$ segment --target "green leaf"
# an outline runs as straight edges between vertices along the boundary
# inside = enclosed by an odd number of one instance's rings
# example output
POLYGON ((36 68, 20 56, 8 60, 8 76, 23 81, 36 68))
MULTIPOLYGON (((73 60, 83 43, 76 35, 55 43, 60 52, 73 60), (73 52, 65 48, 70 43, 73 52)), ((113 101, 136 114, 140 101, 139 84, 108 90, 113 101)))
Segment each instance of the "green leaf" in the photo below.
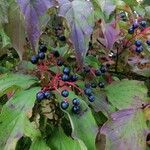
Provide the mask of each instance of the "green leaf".
POLYGON ((108 99, 112 104, 113 106, 119 109, 130 108, 138 108, 142 106, 142 104, 146 104, 147 102, 147 93, 148 91, 145 85, 144 86, 144 82, 142 82, 134 80, 124 80, 116 82, 115 82, 105 88, 107 97, 108 95, 108 99))
POLYGON ((47 145, 43 139, 39 138, 36 139, 36 140, 32 142, 32 146, 31 144, 30 150, 50 150, 50 149, 47 145))
POLYGON ((0 26, 3 24, 8 22, 7 13, 8 5, 7 0, 1 0, 0 3, 0 26))
MULTIPOLYGON (((24 91, 18 92, 4 105, 4 106, 0 115, 0 140, 0 146, 2 150, 9 150, 16 146, 16 142, 25 134, 25 131, 28 131, 27 127, 29 127, 31 128, 31 125, 29 125, 29 120, 28 122, 27 116, 31 111, 35 101, 35 97, 36 93, 41 89, 38 87, 24 91)), ((39 136, 39 133, 35 133, 35 129, 33 134, 31 129, 30 130, 30 135, 35 135, 39 136)))
POLYGON ((11 91, 18 88, 25 89, 29 88, 32 85, 37 82, 37 78, 27 75, 19 74, 15 74, 9 73, 11 74, 5 74, 1 76, 0 77, 0 96, 1 96, 5 94, 9 91, 11 91))
POLYGON ((126 4, 130 6, 131 7, 139 5, 138 4, 137 0, 123 0, 126 4))
POLYGON ((71 150, 69 149, 74 150, 83 150, 87 149, 84 144, 83 147, 77 140, 73 140, 70 136, 69 138, 67 135, 66 136, 62 128, 56 128, 51 136, 49 140, 49 145, 51 146, 52 150, 71 150))
MULTIPOLYGON (((97 133, 97 127, 96 122, 89 107, 88 106, 81 98, 76 95, 75 94, 75 93, 70 91, 68 99, 70 103, 70 106, 67 111, 64 111, 67 113, 71 123, 72 129, 72 135, 74 139, 78 139, 83 141, 87 148, 88 149, 93 150, 97 149, 95 147, 95 141, 97 133), (75 97, 79 98, 81 102, 80 101, 81 110, 82 110, 80 114, 75 114, 71 111, 72 105, 72 101, 75 97)), ((61 100, 61 97, 57 99, 60 100, 61 100)))

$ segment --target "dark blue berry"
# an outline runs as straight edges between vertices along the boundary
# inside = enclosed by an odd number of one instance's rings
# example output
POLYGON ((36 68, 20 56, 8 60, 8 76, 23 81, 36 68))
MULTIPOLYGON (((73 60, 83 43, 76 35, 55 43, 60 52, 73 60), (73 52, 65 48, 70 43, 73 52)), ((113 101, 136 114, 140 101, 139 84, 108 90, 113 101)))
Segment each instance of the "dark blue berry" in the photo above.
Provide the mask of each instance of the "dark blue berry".
POLYGON ((61 78, 63 81, 69 81, 70 79, 69 75, 65 74, 63 74, 61 78))
POLYGON ((89 73, 90 71, 90 67, 89 66, 85 66, 83 69, 85 73, 89 73))
POLYGON ((78 76, 76 75, 71 75, 70 77, 70 81, 74 82, 78 80, 78 76))
POLYGON ((91 86, 91 84, 90 83, 86 83, 85 86, 85 88, 90 88, 91 86))
POLYGON ((150 40, 148 40, 146 41, 147 45, 149 45, 150 47, 150 40))
POLYGON ((72 112, 75 114, 79 114, 81 109, 80 106, 73 106, 72 108, 72 112))
POLYGON ((98 87, 97 86, 97 84, 95 83, 91 83, 91 87, 94 88, 98 87))
POLYGON ((84 91, 85 94, 89 96, 92 94, 92 89, 90 88, 85 88, 84 91))
POLYGON ((96 76, 100 76, 102 74, 100 70, 98 68, 96 71, 95 69, 95 74, 96 76))
POLYGON ((52 51, 52 54, 55 56, 53 57, 57 57, 56 58, 60 56, 59 52, 57 51, 52 51))
POLYGON ((50 91, 46 91, 45 93, 44 91, 45 97, 46 99, 50 99, 52 97, 52 93, 50 91))
POLYGON ((64 35, 60 35, 59 37, 58 35, 58 39, 63 42, 67 41, 66 40, 66 37, 64 35))
POLYGON ((143 51, 143 47, 141 45, 140 47, 136 47, 136 52, 141 53, 143 51))
POLYGON ((31 58, 31 62, 32 64, 36 64, 38 61, 38 56, 37 55, 33 55, 31 58))
POLYGON ((45 53, 43 52, 39 52, 38 55, 39 59, 43 59, 41 60, 45 59, 45 53))
POLYGON ((134 28, 132 27, 131 26, 128 30, 129 35, 130 34, 133 34, 134 32, 134 28))
POLYGON ((69 96, 69 92, 67 90, 63 90, 61 93, 62 96, 64 97, 68 97, 69 96))
POLYGON ((90 102, 94 102, 95 98, 95 96, 94 95, 90 95, 88 98, 90 102))
POLYGON ((73 105, 74 105, 78 106, 80 103, 80 99, 76 98, 75 97, 72 101, 73 105))
POLYGON ((104 82, 99 82, 98 85, 100 88, 104 88, 105 85, 104 82))
POLYGON ((125 18, 126 16, 125 12, 122 12, 118 15, 122 18, 125 18))
POLYGON ((44 52, 44 54, 47 50, 47 47, 43 44, 39 46, 39 50, 40 52, 44 52))
POLYGON ((133 24, 133 29, 135 29, 139 27, 139 24, 136 20, 133 24))
POLYGON ((136 46, 139 47, 143 44, 142 43, 141 40, 136 40, 135 43, 136 46))
POLYGON ((57 63, 58 66, 62 66, 63 65, 63 61, 62 60, 58 60, 57 63))
POLYGON ((65 67, 63 70, 64 75, 65 74, 69 74, 71 70, 69 69, 71 68, 65 67))
POLYGON ((45 97, 45 96, 44 92, 41 91, 36 94, 36 99, 39 101, 43 100, 45 97))
POLYGON ((144 28, 145 28, 147 24, 146 21, 145 22, 144 20, 140 22, 140 25, 144 28))
POLYGON ((105 73, 107 70, 106 66, 104 65, 103 64, 100 68, 101 73, 105 73))
POLYGON ((61 107, 64 111, 65 110, 69 107, 69 103, 66 101, 62 101, 61 103, 61 107))

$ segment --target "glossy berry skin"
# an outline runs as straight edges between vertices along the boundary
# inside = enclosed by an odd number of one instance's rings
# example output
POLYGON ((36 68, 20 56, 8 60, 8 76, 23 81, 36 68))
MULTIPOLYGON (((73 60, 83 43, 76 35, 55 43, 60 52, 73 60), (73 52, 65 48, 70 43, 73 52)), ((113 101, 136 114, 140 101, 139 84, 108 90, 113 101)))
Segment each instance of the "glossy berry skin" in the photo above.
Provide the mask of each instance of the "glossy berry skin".
POLYGON ((73 105, 77 106, 80 105, 80 99, 76 98, 75 97, 72 101, 73 105))
POLYGON ((90 88, 91 86, 91 84, 90 83, 86 83, 85 86, 85 88, 90 88))
POLYGON ((62 60, 58 60, 57 63, 58 66, 62 66, 63 65, 63 61, 62 60))
POLYGON ((63 42, 67 41, 66 40, 66 37, 63 35, 59 36, 58 35, 58 39, 63 42))
POLYGON ((95 97, 96 96, 92 95, 88 97, 88 99, 90 102, 94 102, 95 101, 95 97))
POLYGON ((63 74, 61 78, 63 82, 64 81, 69 81, 70 79, 69 75, 65 74, 63 74))
POLYGON ((98 87, 97 86, 97 84, 95 83, 91 83, 91 87, 94 88, 98 87))
POLYGON ((141 21, 140 24, 143 28, 145 28, 147 24, 146 21, 141 21))
POLYGON ((85 94, 89 96, 92 94, 92 89, 90 88, 85 88, 84 91, 85 94))
POLYGON ((103 82, 99 82, 98 85, 100 88, 104 88, 105 84, 103 82))
POLYGON ((68 75, 70 72, 71 71, 70 68, 66 67, 63 69, 63 73, 68 75))
POLYGON ((78 76, 76 75, 71 75, 70 77, 70 81, 73 82, 77 81, 78 80, 78 76))
POLYGON ((60 55, 58 51, 52 51, 52 53, 54 56, 54 57, 58 58, 60 55))
POLYGON ((135 21, 132 26, 133 26, 133 29, 135 29, 139 27, 139 23, 136 21, 135 21))
POLYGON ((44 54, 47 50, 47 47, 43 44, 39 46, 39 50, 40 52, 44 52, 44 54))
POLYGON ((80 106, 73 106, 72 108, 72 112, 75 114, 79 114, 81 109, 80 106))
POLYGON ((136 40, 135 43, 136 46, 139 47, 143 44, 142 43, 141 40, 136 40))
POLYGON ((146 41, 147 45, 149 45, 150 47, 150 40, 148 40, 146 41))
POLYGON ((119 14, 120 18, 125 18, 126 16, 125 12, 122 12, 119 14))
POLYGON ((129 35, 130 34, 133 34, 134 32, 134 28, 132 27, 131 26, 128 30, 129 35))
POLYGON ((31 58, 31 63, 33 64, 37 64, 38 63, 38 59, 39 59, 37 55, 33 55, 31 58))
POLYGON ((106 66, 102 65, 100 68, 101 73, 106 73, 107 70, 106 66))
POLYGON ((66 101, 62 101, 60 105, 63 110, 65 110, 69 107, 69 103, 66 101))
POLYGON ((101 72, 98 68, 96 71, 95 69, 95 74, 96 76, 100 76, 101 74, 101 72))
POLYGON ((36 99, 39 101, 43 100, 45 97, 45 96, 44 92, 41 91, 36 94, 36 99))
POLYGON ((140 47, 136 47, 136 50, 134 50, 138 53, 141 53, 143 51, 143 47, 141 45, 140 47))
POLYGON ((62 96, 64 97, 68 97, 69 96, 69 92, 67 90, 63 90, 61 93, 62 96))
POLYGON ((89 73, 90 71, 90 67, 88 66, 86 66, 83 68, 85 73, 89 73))
POLYGON ((46 99, 50 99, 52 97, 52 93, 50 91, 46 91, 45 93, 44 91, 45 97, 46 99))
POLYGON ((39 59, 41 59, 41 60, 45 59, 45 53, 43 52, 39 52, 38 55, 39 59))

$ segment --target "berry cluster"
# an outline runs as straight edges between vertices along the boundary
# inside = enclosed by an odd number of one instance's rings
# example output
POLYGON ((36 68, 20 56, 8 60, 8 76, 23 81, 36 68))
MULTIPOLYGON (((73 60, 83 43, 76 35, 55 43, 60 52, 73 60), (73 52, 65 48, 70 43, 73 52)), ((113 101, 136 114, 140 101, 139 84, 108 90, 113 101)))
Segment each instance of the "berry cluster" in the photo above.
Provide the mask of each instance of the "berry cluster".
POLYGON ((135 42, 136 50, 135 48, 136 52, 141 53, 143 50, 142 41, 140 40, 136 40, 135 42))
POLYGON ((36 95, 36 100, 40 102, 41 101, 45 99, 49 99, 49 101, 52 97, 52 92, 50 91, 39 91, 36 95))

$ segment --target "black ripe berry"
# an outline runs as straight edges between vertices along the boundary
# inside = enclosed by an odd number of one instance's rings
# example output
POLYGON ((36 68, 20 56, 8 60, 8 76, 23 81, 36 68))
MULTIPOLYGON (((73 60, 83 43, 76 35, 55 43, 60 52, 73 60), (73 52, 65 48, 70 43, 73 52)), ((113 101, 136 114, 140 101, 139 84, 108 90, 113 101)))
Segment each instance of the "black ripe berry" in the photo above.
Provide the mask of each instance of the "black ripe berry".
POLYGON ((104 82, 99 82, 98 85, 100 88, 104 88, 105 85, 104 82))
POLYGON ((40 52, 44 52, 44 54, 47 50, 47 47, 43 44, 39 46, 39 50, 40 52))
POLYGON ((133 29, 135 29, 139 27, 139 25, 138 21, 135 21, 132 26, 133 26, 133 29))
POLYGON ((85 88, 90 88, 91 86, 91 84, 90 83, 86 83, 85 86, 85 88))
POLYGON ((39 59, 43 59, 41 60, 45 59, 45 53, 43 52, 39 52, 38 55, 39 59))
POLYGON ((63 70, 64 75, 65 74, 69 74, 71 70, 69 69, 71 68, 65 67, 63 70))
POLYGON ((133 34, 134 32, 134 28, 132 27, 131 26, 128 30, 129 35, 130 34, 133 34))
POLYGON ((141 40, 136 40, 135 43, 136 46, 139 47, 143 44, 142 43, 141 40))
POLYGON ((141 53, 143 51, 143 47, 141 45, 140 47, 136 47, 136 51, 137 53, 141 53))
POLYGON ((73 105, 78 106, 80 103, 80 99, 76 98, 75 97, 72 101, 73 105))
POLYGON ((61 93, 62 96, 64 97, 68 97, 69 96, 69 92, 67 90, 63 90, 61 93))
POLYGON ((102 74, 100 70, 98 68, 96 71, 95 69, 95 74, 96 76, 100 76, 102 74))
POLYGON ((64 35, 60 35, 59 37, 58 35, 58 39, 63 42, 67 41, 66 40, 66 37, 64 35))
POLYGON ((91 87, 94 88, 98 87, 97 86, 97 84, 95 83, 91 83, 91 87))
POLYGON ((95 96, 94 95, 90 95, 88 98, 90 102, 94 102, 95 98, 95 96))
POLYGON ((106 66, 104 65, 103 64, 100 68, 101 73, 105 73, 107 70, 106 66))
POLYGON ((89 73, 90 71, 90 67, 89 66, 85 66, 83 69, 85 73, 89 73))
POLYGON ((33 55, 31 58, 31 63, 33 64, 37 64, 38 62, 38 56, 37 55, 33 55))
POLYGON ((69 107, 69 103, 66 101, 62 101, 61 103, 61 107, 64 111, 65 110, 69 107))
POLYGON ((79 114, 81 109, 80 106, 73 106, 72 108, 72 112, 75 114, 79 114))
POLYGON ((78 80, 78 76, 76 75, 71 75, 70 77, 70 81, 73 82, 77 81, 78 80))
POLYGON ((44 91, 45 97, 46 99, 50 99, 52 97, 52 93, 50 91, 46 91, 45 93, 44 91))
POLYGON ((45 96, 44 92, 41 91, 36 94, 36 99, 39 101, 43 100, 45 97, 45 96))
POLYGON ((146 41, 147 45, 149 45, 150 47, 150 40, 148 40, 146 41))
POLYGON ((140 22, 140 25, 144 28, 145 28, 147 24, 146 21, 145 22, 144 20, 140 22))
POLYGON ((53 57, 57 57, 56 58, 60 56, 59 52, 57 51, 52 51, 52 54, 55 56, 53 57))
POLYGON ((63 82, 64 81, 69 81, 70 79, 69 75, 65 74, 63 74, 61 78, 63 82))
POLYGON ((92 89, 90 88, 85 88, 84 91, 85 94, 89 96, 92 94, 92 89))
POLYGON ((57 63, 58 66, 62 66, 63 65, 63 61, 62 60, 58 60, 57 63))

